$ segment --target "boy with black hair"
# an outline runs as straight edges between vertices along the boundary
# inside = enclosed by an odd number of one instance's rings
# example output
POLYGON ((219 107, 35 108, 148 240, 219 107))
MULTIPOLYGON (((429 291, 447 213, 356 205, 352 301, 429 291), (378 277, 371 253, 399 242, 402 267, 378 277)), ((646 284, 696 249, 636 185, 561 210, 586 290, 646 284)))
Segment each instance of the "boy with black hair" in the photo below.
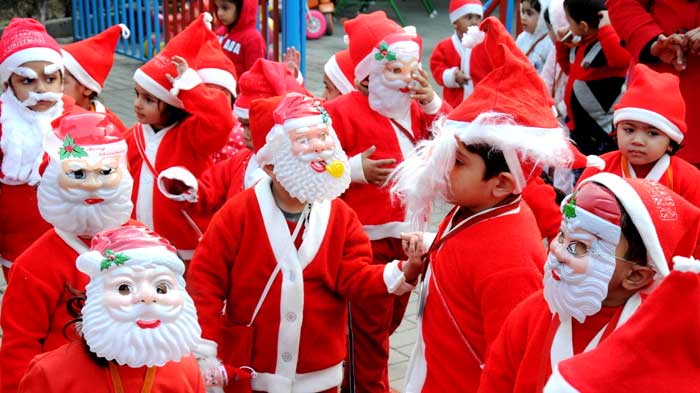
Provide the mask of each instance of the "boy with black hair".
POLYGON ((614 150, 612 121, 613 107, 620 98, 630 60, 628 52, 621 46, 620 39, 609 21, 603 0, 564 0, 564 7, 569 24, 572 39, 556 43, 557 59, 562 68, 569 76, 565 92, 565 100, 569 117, 568 125, 573 139, 583 154, 600 154, 614 150), (566 42, 577 43, 572 49, 566 46, 566 42))

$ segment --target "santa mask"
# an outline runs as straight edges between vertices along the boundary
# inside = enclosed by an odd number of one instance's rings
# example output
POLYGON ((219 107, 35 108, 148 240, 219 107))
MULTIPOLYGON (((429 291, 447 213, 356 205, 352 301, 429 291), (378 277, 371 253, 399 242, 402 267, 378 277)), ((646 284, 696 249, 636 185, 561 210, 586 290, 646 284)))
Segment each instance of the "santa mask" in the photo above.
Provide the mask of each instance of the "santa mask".
POLYGON ((276 124, 267 136, 265 145, 256 155, 261 165, 274 164, 273 175, 291 196, 303 202, 310 203, 334 199, 344 192, 350 185, 349 161, 338 140, 332 127, 329 115, 321 106, 310 98, 296 93, 291 93, 282 100, 275 112, 276 124))
POLYGON ((552 312, 558 314, 560 319, 573 318, 583 324, 586 318, 599 312, 608 293, 608 286, 616 266, 616 250, 622 232, 619 226, 620 210, 616 200, 609 191, 594 183, 588 183, 571 196, 564 206, 564 215, 560 233, 550 244, 550 250, 544 271, 544 296, 552 312))
POLYGON ((103 114, 86 113, 69 116, 62 120, 58 131, 82 127, 74 137, 70 132, 62 134, 63 142, 54 132, 47 136, 45 146, 51 158, 38 189, 38 204, 42 217, 56 228, 77 236, 92 236, 98 232, 122 225, 129 219, 133 206, 131 199, 133 181, 126 167, 126 145, 116 129, 103 114), (93 144, 88 144, 91 139, 100 141, 93 144), (104 139, 105 134, 112 137, 104 139))
POLYGON ((77 261, 78 269, 91 277, 86 289, 86 301, 83 309, 82 334, 91 352, 102 358, 135 368, 145 366, 161 366, 171 361, 178 361, 192 352, 202 338, 193 300, 185 290, 184 265, 175 254, 175 250, 168 242, 146 228, 126 226, 117 228, 100 233, 93 238, 91 251, 80 256, 77 261))
POLYGON ((418 44, 412 41, 400 41, 388 46, 384 41, 380 45, 380 50, 377 54, 370 70, 368 92, 369 90, 369 104, 372 109, 386 117, 396 119, 402 119, 408 116, 412 99, 410 95, 410 87, 415 84, 411 75, 416 72, 419 67, 419 61, 418 44))

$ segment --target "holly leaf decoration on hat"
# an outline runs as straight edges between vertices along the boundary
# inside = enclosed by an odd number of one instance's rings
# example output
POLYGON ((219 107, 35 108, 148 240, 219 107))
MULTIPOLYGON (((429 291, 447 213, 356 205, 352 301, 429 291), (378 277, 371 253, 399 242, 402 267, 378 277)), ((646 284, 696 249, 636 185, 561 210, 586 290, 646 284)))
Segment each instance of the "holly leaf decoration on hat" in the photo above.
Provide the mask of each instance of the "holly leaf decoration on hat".
POLYGON ((385 59, 388 61, 393 61, 397 59, 395 52, 391 51, 388 49, 388 45, 386 42, 382 41, 380 44, 379 48, 379 52, 375 54, 375 59, 379 61, 385 59))
POLYGON ((329 123, 330 118, 328 112, 320 105, 316 105, 317 110, 320 112, 323 123, 325 124, 329 123))
POLYGON ((67 134, 63 142, 63 146, 59 150, 59 156, 61 160, 69 158, 76 158, 87 157, 88 155, 85 149, 76 144, 71 136, 67 134))
POLYGON ((574 192, 571 196, 569 200, 563 209, 564 216, 568 219, 570 219, 576 217, 576 209, 575 211, 576 203, 576 192, 574 192))
POLYGON ((110 268, 113 263, 116 266, 122 265, 131 258, 122 253, 116 253, 109 249, 105 250, 105 257, 101 263, 101 272, 110 268))

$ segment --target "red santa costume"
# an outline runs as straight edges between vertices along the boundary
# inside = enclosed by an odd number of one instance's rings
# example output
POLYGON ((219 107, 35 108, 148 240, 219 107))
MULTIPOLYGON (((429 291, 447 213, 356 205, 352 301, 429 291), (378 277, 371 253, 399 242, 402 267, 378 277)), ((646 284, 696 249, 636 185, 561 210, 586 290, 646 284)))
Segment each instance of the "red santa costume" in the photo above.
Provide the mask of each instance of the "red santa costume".
MULTIPOLYGON (((470 72, 470 65, 472 61, 471 48, 467 48, 462 45, 461 38, 455 31, 453 35, 440 41, 433 50, 430 59, 430 69, 435 80, 443 89, 443 99, 453 107, 458 106, 473 90, 474 86, 470 72), (465 86, 458 84, 455 79, 456 71, 461 71, 470 78, 465 86)), ((483 7, 480 0, 450 0, 449 17, 451 23, 468 14, 476 14, 483 17, 483 7)))
POLYGON ((233 124, 228 105, 222 105, 226 100, 224 93, 218 89, 205 86, 196 72, 191 68, 172 82, 166 76, 178 74, 171 60, 171 56, 181 56, 191 64, 195 65, 200 46, 193 46, 190 42, 205 42, 216 38, 206 25, 212 16, 204 12, 199 18, 169 42, 167 46, 154 58, 137 70, 133 76, 136 83, 162 101, 170 105, 187 111, 190 115, 183 120, 157 131, 148 124, 138 123, 128 131, 126 136, 129 147, 129 167, 135 182, 132 197, 135 206, 134 217, 169 240, 177 247, 180 257, 186 261, 191 259, 205 222, 195 222, 186 212, 186 203, 170 200, 159 192, 156 180, 162 170, 175 166, 183 166, 197 176, 212 164, 210 157, 225 144, 233 124))
MULTIPOLYGON (((64 114, 77 110, 71 98, 54 93, 42 93, 42 99, 57 102, 49 110, 42 112, 33 111, 27 107, 31 97, 22 102, 17 99, 12 88, 7 88, 0 98, 2 105, 0 140, 1 151, 0 156, 0 263, 3 267, 3 274, 7 277, 7 272, 13 261, 32 243, 52 226, 41 218, 37 205, 36 188, 40 178, 39 169, 43 162, 42 138, 51 128, 51 122, 64 114)), ((8 81, 12 74, 22 72, 22 75, 38 77, 21 65, 27 62, 36 61, 44 61, 52 63, 45 69, 51 73, 56 71, 55 67, 62 69, 62 60, 59 47, 55 40, 47 34, 42 24, 32 19, 15 19, 6 27, 0 40, 0 77, 3 83, 8 81)))
MULTIPOLYGON (((695 253, 700 229, 700 210, 672 191, 656 182, 640 179, 623 179, 610 173, 601 173, 590 178, 581 184, 563 208, 565 216, 562 225, 562 236, 582 230, 597 237, 591 244, 589 272, 579 273, 563 262, 562 248, 572 255, 571 248, 576 241, 567 244, 556 240, 550 247, 550 254, 545 270, 545 293, 535 293, 516 307, 508 318, 493 346, 484 371, 479 392, 540 392, 549 376, 558 363, 579 353, 593 349, 617 328, 625 324, 642 302, 643 295, 653 289, 660 280, 669 274, 669 261, 673 255, 691 255, 695 253), (646 248, 647 264, 655 274, 655 281, 647 288, 635 293, 622 305, 615 307, 603 306, 610 280, 616 268, 615 246, 620 238, 620 204, 624 208, 640 235, 646 248)), ((579 241, 587 242, 582 236, 579 241)))
POLYGON ((697 332, 700 327, 700 264, 695 260, 679 257, 673 257, 674 269, 652 293, 625 325, 616 331, 595 349, 560 362, 545 388, 545 393, 598 393, 609 392, 612 388, 615 392, 628 393, 677 392, 700 392, 697 382, 700 374, 700 362, 694 349, 700 347, 700 341, 697 332))
POLYGON ((54 226, 28 248, 13 264, 7 289, 2 300, 2 314, 0 318, 4 339, 0 348, 0 376, 2 393, 14 392, 29 362, 35 355, 55 349, 74 337, 74 331, 64 326, 72 319, 65 305, 75 293, 84 290, 88 279, 74 267, 77 256, 86 251, 91 237, 101 230, 119 226, 128 221, 133 207, 130 198, 133 181, 128 172, 126 158, 127 146, 119 131, 104 114, 83 113, 64 117, 56 130, 48 134, 44 145, 51 160, 44 172, 38 190, 39 208, 44 219, 54 226))
MULTIPOLYGON (((632 71, 627 89, 620 101, 615 107, 614 124, 627 120, 638 121, 654 127, 680 145, 687 134, 685 103, 681 94, 678 77, 668 73, 659 73, 642 64, 636 64, 632 71), (658 99, 664 97, 663 101, 658 99)), ((684 197, 693 204, 700 207, 700 185, 697 181, 700 176, 699 170, 681 158, 665 154, 656 161, 642 167, 632 165, 626 157, 627 151, 618 150, 606 154, 601 157, 605 162, 605 167, 602 171, 614 173, 623 177, 641 177, 659 182, 684 197)), ((583 172, 579 181, 599 172, 595 167, 583 172)), ((648 147, 638 143, 632 147, 642 152, 648 147)))
POLYGON ((123 226, 101 232, 94 236, 89 250, 78 257, 75 264, 82 274, 89 278, 79 331, 82 338, 34 358, 20 384, 18 392, 73 391, 123 392, 129 391, 202 393, 206 390, 199 365, 190 354, 202 341, 193 300, 185 291, 184 264, 176 255, 176 251, 167 241, 143 227, 123 226))
POLYGON ((421 307, 417 321, 418 339, 407 373, 406 392, 476 391, 484 361, 507 315, 518 303, 541 287, 543 263, 546 257, 535 219, 527 204, 521 202, 520 194, 533 176, 538 176, 540 166, 567 166, 586 161, 572 149, 551 110, 551 99, 543 83, 524 55, 518 50, 514 53, 504 44, 493 47, 490 57, 495 68, 475 88, 472 94, 448 115, 447 121, 436 126, 436 139, 421 143, 415 153, 398 167, 393 192, 402 196, 413 223, 420 228, 430 216, 430 205, 436 197, 450 195, 452 173, 459 141, 465 145, 485 144, 503 153, 508 170, 515 180, 513 195, 476 213, 471 213, 467 207, 456 206, 444 219, 428 252, 430 261, 420 298, 421 307))
POLYGON ((238 14, 237 20, 230 26, 220 25, 216 27, 215 32, 224 51, 229 59, 235 64, 237 75, 241 75, 250 69, 257 60, 265 57, 266 51, 266 46, 265 41, 257 27, 257 9, 258 3, 254 0, 242 0, 242 10, 237 10, 238 14))
POLYGON ((693 2, 682 2, 674 0, 659 0, 649 3, 639 0, 611 0, 607 4, 611 21, 622 41, 626 50, 631 54, 632 61, 647 64, 655 70, 661 72, 673 73, 679 76, 682 94, 688 108, 685 120, 690 131, 687 135, 686 146, 678 155, 695 165, 700 164, 700 138, 697 131, 700 127, 700 115, 698 110, 700 103, 700 92, 696 87, 700 82, 700 55, 684 52, 687 64, 683 71, 677 72, 672 65, 664 63, 650 53, 651 46, 656 40, 660 34, 670 35, 690 31, 700 26, 700 4, 693 2))
POLYGON ((324 66, 324 72, 341 94, 347 94, 356 90, 355 85, 354 66, 350 54, 349 49, 345 49, 336 53, 328 60, 324 66))
POLYGON ((233 198, 214 218, 193 260, 188 273, 188 283, 196 303, 204 337, 214 341, 230 376, 233 367, 250 366, 256 373, 251 380, 235 383, 231 377, 225 391, 262 391, 279 392, 336 390, 342 379, 342 365, 346 350, 345 321, 347 299, 360 293, 380 299, 389 292, 401 294, 411 289, 398 262, 382 266, 369 265, 371 258, 370 244, 355 214, 343 201, 335 198, 350 184, 347 157, 340 147, 326 112, 310 98, 290 92, 275 111, 275 126, 267 136, 265 145, 256 155, 261 165, 272 164, 276 183, 267 178, 233 198), (287 219, 277 204, 272 188, 278 186, 306 206, 294 222, 287 219), (220 315, 226 300, 225 317, 220 315), (255 265, 244 262, 256 259, 255 265))
MULTIPOLYGON (((100 94, 113 65, 115 52, 120 38, 129 39, 130 31, 126 25, 120 24, 111 27, 96 35, 84 40, 66 45, 61 50, 63 57, 65 69, 82 85, 95 93, 100 94)), ((90 110, 100 113, 107 113, 112 123, 118 127, 120 131, 125 132, 127 128, 116 115, 97 99, 92 99, 90 110)))

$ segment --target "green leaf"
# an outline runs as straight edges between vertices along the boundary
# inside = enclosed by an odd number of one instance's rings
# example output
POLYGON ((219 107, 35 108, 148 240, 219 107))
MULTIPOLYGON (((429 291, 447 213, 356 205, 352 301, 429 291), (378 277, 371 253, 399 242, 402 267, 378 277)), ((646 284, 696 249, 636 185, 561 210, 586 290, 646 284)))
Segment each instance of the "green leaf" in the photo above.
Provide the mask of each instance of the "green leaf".
POLYGON ((570 219, 576 217, 576 192, 574 192, 571 196, 569 200, 563 209, 564 216, 568 219, 570 219))
POLYGON ((59 151, 59 157, 62 161, 70 156, 70 153, 69 152, 64 149, 66 148, 60 148, 59 151))
POLYGON ((108 270, 111 265, 111 261, 110 261, 106 259, 101 262, 101 271, 108 270))
POLYGON ((375 54, 375 58, 377 61, 381 61, 383 58, 382 54, 379 52, 375 54))
POLYGON ((379 47, 380 51, 383 50, 387 50, 388 48, 388 44, 385 42, 383 41, 381 42, 379 47))
POLYGON ((73 149, 73 153, 72 156, 76 158, 87 157, 88 155, 84 148, 81 147, 77 145, 74 145, 73 149))
POLYGON ((74 144, 74 141, 72 137, 71 138, 69 134, 68 133, 64 139, 63 146, 66 147, 74 144))
POLYGON ((395 53, 391 51, 388 51, 387 54, 386 59, 389 61, 395 61, 397 58, 395 53))

